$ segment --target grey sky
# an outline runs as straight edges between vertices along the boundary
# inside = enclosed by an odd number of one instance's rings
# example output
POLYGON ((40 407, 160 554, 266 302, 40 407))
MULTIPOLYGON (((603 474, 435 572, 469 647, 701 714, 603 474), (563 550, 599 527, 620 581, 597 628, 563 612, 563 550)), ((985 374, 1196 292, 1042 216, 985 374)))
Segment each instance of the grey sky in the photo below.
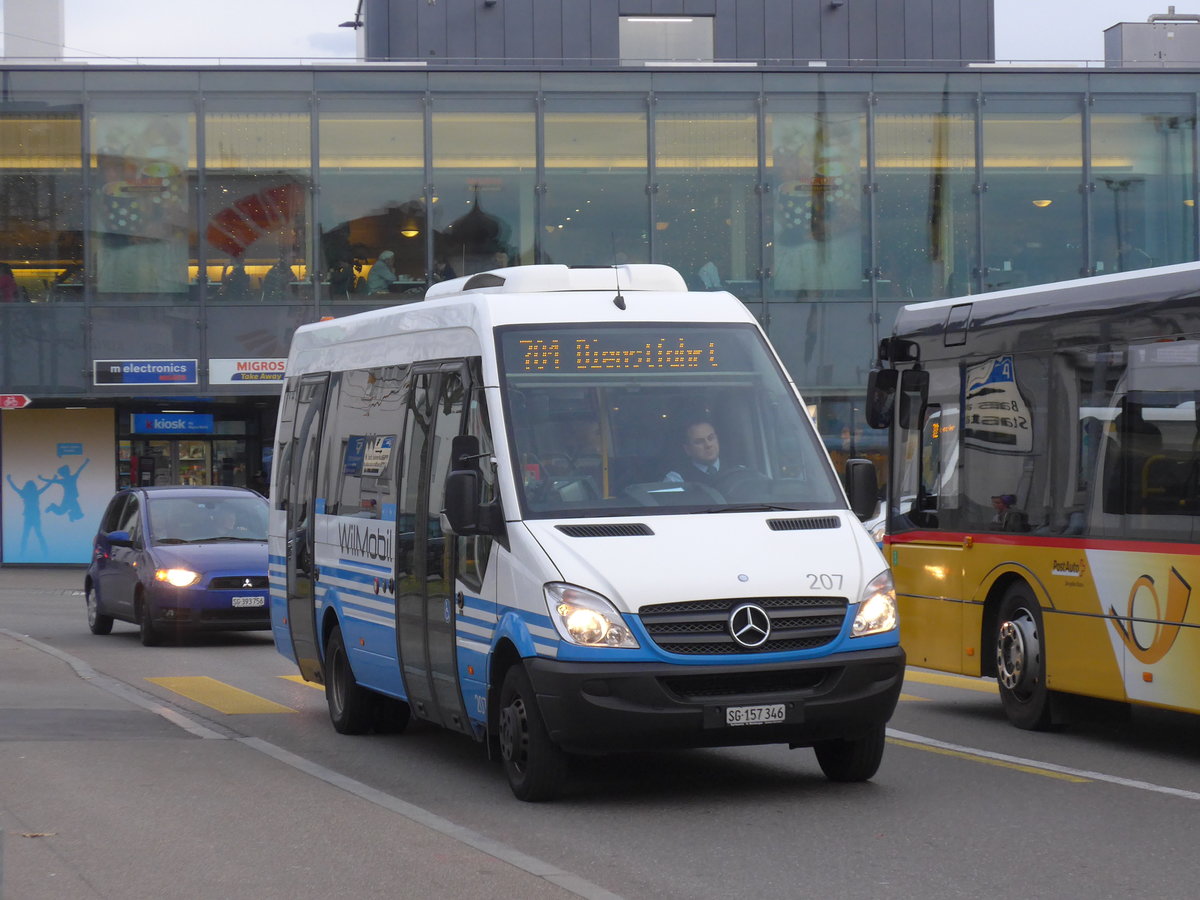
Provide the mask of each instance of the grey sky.
MULTIPOLYGON (((337 25, 352 18, 358 0, 65 0, 67 56, 207 58, 287 58, 354 57, 354 30, 337 25)), ((1165 0, 995 0, 996 52, 998 60, 1102 60, 1104 29, 1119 22, 1144 22, 1150 14, 1167 12, 1165 0)), ((1179 13, 1200 12, 1200 0, 1191 5, 1176 0, 1179 13)))

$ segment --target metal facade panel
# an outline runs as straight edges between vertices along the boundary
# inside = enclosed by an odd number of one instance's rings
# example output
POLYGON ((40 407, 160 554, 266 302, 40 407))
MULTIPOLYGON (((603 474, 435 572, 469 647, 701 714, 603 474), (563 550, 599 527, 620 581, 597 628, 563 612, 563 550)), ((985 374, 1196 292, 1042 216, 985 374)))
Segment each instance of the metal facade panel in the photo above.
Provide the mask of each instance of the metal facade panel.
POLYGON ((962 8, 960 0, 932 0, 932 13, 931 22, 932 32, 931 49, 932 59, 957 60, 963 58, 962 47, 962 8))
POLYGON ((534 0, 504 0, 503 34, 503 44, 506 58, 518 64, 529 64, 534 56, 534 0))
POLYGON ((561 60, 563 55, 563 10, 561 0, 533 0, 533 49, 535 59, 550 60, 561 60))
POLYGON ((486 52, 477 52, 477 17, 496 12, 494 8, 485 8, 481 6, 450 4, 445 9, 445 56, 450 59, 502 58, 504 53, 486 52))
POLYGON ((877 0, 856 0, 847 6, 849 21, 848 47, 850 60, 872 60, 878 58, 879 31, 877 24, 877 0))
POLYGON ((818 2, 804 2, 793 5, 792 27, 793 57, 798 60, 819 60, 826 57, 823 51, 821 27, 822 5, 818 2))
POLYGON ((765 23, 764 0, 740 0, 736 5, 735 31, 737 36, 736 57, 743 60, 758 60, 765 57, 765 23))
POLYGON ((594 10, 591 3, 564 3, 562 9, 562 55, 567 61, 583 63, 595 57, 591 36, 592 31, 591 26, 594 10))
POLYGON ((907 0, 904 4, 905 59, 927 60, 932 58, 933 42, 933 0, 907 0))
POLYGON ((821 44, 824 59, 832 61, 846 61, 849 57, 849 14, 845 4, 839 7, 828 6, 822 2, 818 2, 820 21, 821 44))
POLYGON ((591 11, 591 36, 592 58, 606 63, 619 59, 618 20, 620 15, 618 0, 592 0, 589 4, 591 11))
POLYGON ((765 43, 764 41, 765 56, 769 60, 791 61, 794 57, 792 30, 792 10, 794 5, 792 0, 765 0, 764 13, 765 43))

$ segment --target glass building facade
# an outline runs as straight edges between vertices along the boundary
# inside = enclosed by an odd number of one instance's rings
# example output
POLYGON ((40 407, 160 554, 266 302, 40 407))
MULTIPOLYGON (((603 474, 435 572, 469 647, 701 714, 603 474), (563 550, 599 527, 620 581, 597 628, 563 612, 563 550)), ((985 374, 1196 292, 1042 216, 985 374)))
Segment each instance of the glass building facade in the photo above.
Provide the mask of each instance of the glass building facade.
POLYGON ((14 67, 0 71, 0 259, 12 269, 12 284, 1 273, 0 393, 23 393, 48 406, 163 407, 183 393, 197 403, 220 402, 254 434, 270 430, 278 385, 226 378, 226 362, 284 358, 291 332, 304 322, 419 298, 430 282, 508 264, 656 262, 676 267, 696 290, 719 286, 737 295, 759 317, 806 397, 829 447, 838 455, 871 453, 876 437, 862 432, 858 402, 879 341, 902 303, 1197 259, 1196 79, 1181 71, 873 70, 486 71, 384 65, 276 68, 14 67), (101 383, 98 360, 197 360, 197 378, 186 386, 101 383))

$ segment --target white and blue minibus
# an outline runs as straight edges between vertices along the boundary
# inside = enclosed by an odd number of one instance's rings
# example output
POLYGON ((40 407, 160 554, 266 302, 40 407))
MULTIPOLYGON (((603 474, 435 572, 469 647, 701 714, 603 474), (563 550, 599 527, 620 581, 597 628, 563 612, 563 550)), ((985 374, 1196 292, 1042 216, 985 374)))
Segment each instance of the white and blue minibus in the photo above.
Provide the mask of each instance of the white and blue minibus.
POLYGON ((271 619, 276 648, 325 690, 333 725, 342 734, 401 727, 413 716, 471 736, 498 752, 515 796, 525 800, 551 799, 563 786, 571 754, 776 743, 814 748, 821 768, 831 780, 860 781, 876 774, 904 673, 891 575, 860 521, 876 508, 876 477, 869 461, 850 460, 842 487, 801 398, 752 314, 728 292, 690 292, 677 272, 660 264, 580 268, 538 265, 493 270, 437 284, 419 301, 302 326, 289 352, 274 455, 270 543, 271 619))

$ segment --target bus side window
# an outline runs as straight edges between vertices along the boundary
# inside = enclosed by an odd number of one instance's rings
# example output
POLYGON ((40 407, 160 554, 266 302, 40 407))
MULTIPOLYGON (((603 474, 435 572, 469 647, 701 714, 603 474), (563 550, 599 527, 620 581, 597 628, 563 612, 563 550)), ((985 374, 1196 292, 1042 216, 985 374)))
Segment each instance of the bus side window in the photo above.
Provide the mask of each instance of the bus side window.
POLYGON ((919 527, 937 527, 939 490, 942 478, 941 406, 934 404, 926 407, 923 414, 920 435, 918 492, 912 516, 919 527))

